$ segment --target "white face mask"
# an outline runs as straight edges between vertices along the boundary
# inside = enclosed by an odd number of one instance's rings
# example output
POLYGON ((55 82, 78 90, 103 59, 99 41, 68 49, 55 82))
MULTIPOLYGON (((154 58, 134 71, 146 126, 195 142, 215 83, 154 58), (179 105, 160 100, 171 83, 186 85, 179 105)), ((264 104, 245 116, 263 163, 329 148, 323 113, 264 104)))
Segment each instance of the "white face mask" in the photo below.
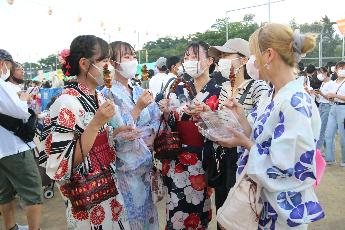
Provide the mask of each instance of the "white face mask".
POLYGON ((195 79, 202 75, 204 73, 205 69, 203 70, 201 70, 200 63, 200 61, 185 61, 183 65, 186 73, 191 76, 191 77, 195 79))
POLYGON ((251 55, 247 63, 246 64, 246 69, 248 74, 251 78, 255 80, 259 80, 259 71, 255 66, 256 57, 253 55, 251 55))
POLYGON ((177 75, 180 76, 182 76, 184 72, 183 67, 181 66, 179 66, 177 71, 177 75))
POLYGON ((99 72, 100 75, 98 77, 94 77, 89 71, 88 73, 97 83, 100 86, 104 85, 104 83, 103 70, 99 67, 93 64, 91 65, 96 68, 99 72))
POLYGON ((135 58, 134 60, 125 62, 121 62, 120 65, 120 69, 122 70, 117 70, 123 77, 127 79, 131 79, 134 78, 137 70, 138 62, 135 58))
POLYGON ((317 76, 318 80, 323 81, 324 81, 325 78, 324 77, 322 74, 318 74, 317 76))
POLYGON ((1 75, 1 79, 3 79, 5 81, 9 78, 10 74, 10 72, 8 68, 7 67, 6 63, 4 63, 6 69, 6 73, 5 75, 1 69, 2 74, 1 75))
POLYGON ((231 66, 232 60, 228 59, 219 59, 218 66, 219 66, 219 70, 224 78, 229 78, 231 66))
POLYGON ((339 69, 337 72, 338 77, 345 77, 345 69, 339 69))
MULTIPOLYGON (((223 59, 219 59, 218 66, 219 66, 219 70, 224 78, 229 78, 230 74, 231 67, 232 63, 232 61, 239 59, 240 58, 229 59, 221 58, 223 59)), ((240 68, 236 69, 235 73, 237 73, 238 72, 240 68)))

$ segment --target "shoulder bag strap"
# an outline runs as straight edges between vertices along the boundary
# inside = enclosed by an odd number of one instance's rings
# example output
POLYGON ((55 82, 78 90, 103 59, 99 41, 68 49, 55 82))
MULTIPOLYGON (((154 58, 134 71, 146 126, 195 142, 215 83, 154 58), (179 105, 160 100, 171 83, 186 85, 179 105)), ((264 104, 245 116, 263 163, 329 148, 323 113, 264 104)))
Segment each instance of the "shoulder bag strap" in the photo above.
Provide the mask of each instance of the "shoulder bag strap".
POLYGON ((243 104, 248 94, 251 87, 255 81, 256 80, 251 80, 246 87, 238 102, 241 104, 243 104))
POLYGON ((336 95, 340 89, 345 82, 345 81, 344 79, 338 88, 336 92, 336 95))
POLYGON ((171 82, 177 80, 174 78, 170 78, 164 87, 163 89, 163 82, 162 85, 161 93, 164 93, 168 87, 171 82))

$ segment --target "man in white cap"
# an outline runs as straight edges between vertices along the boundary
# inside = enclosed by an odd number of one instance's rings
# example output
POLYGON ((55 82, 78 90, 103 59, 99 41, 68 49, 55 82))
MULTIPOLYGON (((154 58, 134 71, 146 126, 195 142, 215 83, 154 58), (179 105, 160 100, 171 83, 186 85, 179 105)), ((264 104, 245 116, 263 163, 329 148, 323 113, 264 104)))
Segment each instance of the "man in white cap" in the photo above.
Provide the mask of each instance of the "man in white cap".
POLYGON ((38 230, 40 222, 42 201, 42 187, 41 180, 36 163, 33 157, 33 150, 34 146, 33 142, 18 134, 18 130, 28 133, 23 124, 28 120, 31 115, 28 111, 28 106, 27 101, 30 95, 26 93, 19 93, 20 89, 17 82, 10 78, 10 71, 14 63, 11 55, 6 50, 0 49, 0 71, 1 75, 0 84, 0 137, 1 141, 0 146, 0 209, 4 222, 5 230, 38 230), (16 193, 19 195, 26 206, 26 211, 28 226, 20 226, 15 223, 15 208, 16 210, 15 197, 16 193))
POLYGON ((149 86, 149 88, 152 93, 154 97, 164 88, 166 81, 167 83, 168 77, 166 73, 167 69, 166 63, 167 61, 168 60, 164 57, 160 57, 156 62, 156 66, 159 72, 154 76, 150 79, 149 86))

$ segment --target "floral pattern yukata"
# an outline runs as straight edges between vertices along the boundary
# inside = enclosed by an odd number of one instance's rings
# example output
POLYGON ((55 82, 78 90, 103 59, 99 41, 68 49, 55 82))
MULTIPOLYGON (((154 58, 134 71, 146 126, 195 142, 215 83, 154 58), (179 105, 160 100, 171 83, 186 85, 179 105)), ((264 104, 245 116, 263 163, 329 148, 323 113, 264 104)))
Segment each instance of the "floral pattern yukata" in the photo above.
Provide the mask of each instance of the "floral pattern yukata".
MULTIPOLYGON (((152 200, 150 181, 151 181, 150 173, 152 169, 152 155, 150 151, 142 138, 131 141, 120 141, 116 142, 117 160, 115 165, 116 169, 115 176, 119 183, 119 187, 124 199, 130 225, 132 230, 159 230, 158 214, 156 207, 152 200)), ((116 105, 118 109, 113 124, 114 128, 129 124, 133 122, 131 113, 138 99, 145 90, 139 86, 132 86, 132 95, 127 91, 125 87, 118 82, 114 81, 111 90, 116 105)), ((156 103, 152 103, 140 113, 139 118, 134 122, 137 129, 146 128, 151 128, 153 136, 157 132, 160 119, 160 111, 156 103)), ((104 95, 108 95, 108 89, 103 89, 104 95)))
MULTIPOLYGON (((204 139, 198 131, 194 121, 192 121, 192 117, 182 112, 183 111, 170 113, 168 124, 174 130, 178 130, 182 143, 182 153, 174 160, 162 160, 162 172, 165 184, 168 190, 166 208, 167 230, 185 230, 190 229, 197 230, 207 229, 208 225, 212 218, 212 213, 210 195, 210 190, 208 189, 202 162, 202 152, 204 143, 204 139)), ((218 99, 221 87, 217 85, 215 80, 211 79, 199 93, 194 97, 199 101, 206 103, 213 111, 218 107, 218 99)), ((183 85, 179 85, 175 93, 178 97, 183 93, 186 97, 190 97, 183 85)), ((194 87, 192 81, 189 86, 194 87)))
POLYGON ((256 109, 253 110, 248 119, 252 125, 252 139, 255 143, 249 152, 247 151, 243 154, 239 164, 238 173, 242 172, 246 162, 248 166, 247 172, 249 176, 263 187, 261 197, 264 205, 259 222, 259 229, 307 229, 308 223, 316 221, 324 218, 324 213, 314 191, 312 186, 315 181, 316 176, 315 159, 316 143, 319 135, 321 125, 319 112, 315 104, 310 97, 305 91, 298 79, 290 82, 286 85, 272 98, 273 90, 270 90, 267 98, 263 97, 256 109))
MULTIPOLYGON (((97 93, 97 97, 91 95, 89 89, 83 84, 73 83, 66 87, 63 93, 52 105, 49 113, 44 120, 44 129, 42 135, 46 155, 39 158, 41 163, 46 157, 46 171, 48 176, 57 181, 62 195, 64 194, 63 185, 68 182, 71 175, 73 155, 76 144, 74 140, 75 133, 81 134, 92 119, 98 107, 95 98, 98 98, 98 104, 100 105, 105 102, 105 98, 101 94, 97 93)), ((87 230, 103 229, 116 230, 130 229, 125 210, 123 206, 123 197, 119 194, 114 197, 108 199, 95 206, 87 211, 74 211, 71 204, 65 196, 62 197, 68 201, 66 214, 68 226, 68 229, 87 230)), ((110 145, 112 140, 111 133, 108 129, 107 124, 100 130, 96 139, 102 135, 108 138, 110 145)), ((73 174, 79 175, 87 170, 83 163, 73 169, 73 174)), ((91 155, 91 150, 87 160, 96 171, 97 170, 91 155)), ((105 156, 109 160, 115 162, 115 151, 112 151, 109 155, 105 156)))

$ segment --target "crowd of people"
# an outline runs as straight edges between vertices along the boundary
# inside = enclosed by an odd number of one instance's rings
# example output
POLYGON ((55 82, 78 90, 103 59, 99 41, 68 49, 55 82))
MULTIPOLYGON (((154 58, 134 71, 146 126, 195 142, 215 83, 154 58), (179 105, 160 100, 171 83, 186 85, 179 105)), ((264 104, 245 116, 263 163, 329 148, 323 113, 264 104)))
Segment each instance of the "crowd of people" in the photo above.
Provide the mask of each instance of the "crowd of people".
MULTIPOLYGON (((345 61, 337 63, 332 77, 327 68, 322 67, 318 69, 311 65, 305 68, 299 64, 301 56, 311 51, 315 46, 315 39, 312 35, 299 33, 284 25, 269 23, 256 30, 247 41, 241 38, 233 38, 219 46, 210 46, 202 41, 192 42, 186 47, 183 56, 161 57, 156 61, 157 75, 140 79, 136 74, 138 63, 134 48, 129 43, 121 41, 107 42, 93 35, 80 35, 73 40, 68 53, 62 58, 62 69, 65 75, 75 76, 75 80, 65 85, 63 92, 50 103, 44 115, 39 114, 39 85, 23 88, 23 69, 6 50, 0 50, 0 133, 2 140, 0 147, 0 209, 6 230, 26 229, 38 230, 40 225, 42 202, 42 184, 34 157, 34 148, 39 152, 38 161, 46 170, 46 174, 55 181, 66 205, 67 229, 105 229, 157 230, 163 227, 168 230, 227 229, 229 226, 209 226, 210 222, 215 215, 212 211, 211 196, 215 198, 216 212, 227 207, 228 194, 234 192, 240 175, 246 175, 251 184, 258 189, 262 210, 252 210, 257 216, 256 229, 307 229, 309 223, 322 219, 325 215, 316 195, 313 186, 317 179, 315 158, 318 150, 325 154, 327 164, 335 164, 335 136, 338 130, 342 152, 342 161, 339 166, 345 167, 345 61), (227 135, 215 140, 203 135, 198 124, 201 113, 217 113, 225 110, 231 111, 242 129, 227 128, 227 135), (25 201, 28 226, 19 226, 15 220, 15 200, 16 193, 25 201), (166 226, 159 226, 158 213, 156 203, 165 197, 166 203, 166 226), (43 120, 43 127, 39 133, 32 132, 37 124, 37 118, 43 120), (39 137, 39 141, 34 143, 32 133, 39 137), (176 100, 180 102, 180 106, 175 105, 176 100), (106 78, 110 74, 112 81, 106 78)), ((240 216, 243 211, 239 209, 236 215, 240 216)))

